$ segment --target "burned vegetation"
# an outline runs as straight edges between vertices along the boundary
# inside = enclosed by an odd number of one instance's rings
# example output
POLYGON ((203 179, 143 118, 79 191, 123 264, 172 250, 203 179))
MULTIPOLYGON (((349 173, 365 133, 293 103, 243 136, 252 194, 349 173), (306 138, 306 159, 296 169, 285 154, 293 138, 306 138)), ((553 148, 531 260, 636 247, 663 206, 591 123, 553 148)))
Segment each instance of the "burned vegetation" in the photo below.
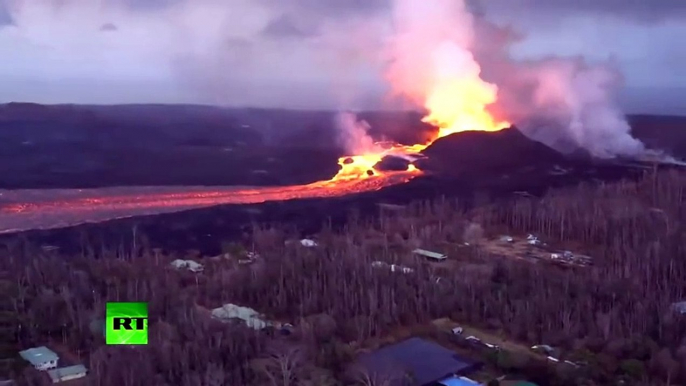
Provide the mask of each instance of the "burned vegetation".
POLYGON ((43 344, 88 367, 87 384, 104 386, 163 385, 382 385, 355 367, 358 355, 407 337, 422 336, 482 361, 493 385, 500 374, 514 374, 542 385, 671 385, 686 383, 686 319, 670 305, 686 298, 685 175, 670 171, 637 181, 554 190, 541 199, 518 197, 467 209, 458 202, 440 200, 387 211, 372 221, 351 218, 343 232, 325 228, 309 242, 289 242, 289 232, 279 228, 255 228, 248 244, 226 243, 221 256, 188 256, 147 249, 138 244, 116 251, 92 244, 80 254, 67 256, 18 238, 2 247, 2 375, 27 385, 49 384, 50 380, 24 363, 17 352, 43 344), (150 341, 147 346, 106 346, 101 330, 106 301, 148 301, 150 341), (574 268, 538 260, 514 259, 487 244, 505 233, 517 239, 533 233, 550 244, 592 255, 593 265, 574 268), (229 303, 257 310, 265 322, 259 326, 225 321, 214 311, 229 303), (498 339, 504 351, 472 350, 468 342, 456 341, 450 330, 457 323, 471 334, 498 339), (532 345, 554 347, 558 361, 579 364, 565 367, 523 351, 532 345), (448 258, 428 261, 411 252, 419 248, 440 251, 448 258), (177 259, 190 259, 203 266, 181 265, 177 259), (453 322, 446 328, 438 320, 453 322))

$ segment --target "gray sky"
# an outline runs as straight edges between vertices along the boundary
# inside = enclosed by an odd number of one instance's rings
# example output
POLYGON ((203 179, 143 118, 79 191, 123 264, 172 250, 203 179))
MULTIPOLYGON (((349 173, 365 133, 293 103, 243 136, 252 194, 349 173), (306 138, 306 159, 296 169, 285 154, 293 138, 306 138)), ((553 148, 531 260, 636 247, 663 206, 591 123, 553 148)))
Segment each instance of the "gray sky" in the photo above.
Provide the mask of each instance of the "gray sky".
MULTIPOLYGON (((388 87, 381 76, 383 64, 379 54, 390 27, 389 0, 0 0, 0 102, 21 100, 43 103, 205 103, 230 105, 308 108, 380 107, 388 87)), ((522 33, 524 37, 510 48, 510 54, 519 59, 533 59, 555 55, 583 55, 592 60, 614 59, 622 71, 626 83, 620 98, 628 112, 686 113, 686 0, 474 0, 475 7, 488 19, 522 33)))

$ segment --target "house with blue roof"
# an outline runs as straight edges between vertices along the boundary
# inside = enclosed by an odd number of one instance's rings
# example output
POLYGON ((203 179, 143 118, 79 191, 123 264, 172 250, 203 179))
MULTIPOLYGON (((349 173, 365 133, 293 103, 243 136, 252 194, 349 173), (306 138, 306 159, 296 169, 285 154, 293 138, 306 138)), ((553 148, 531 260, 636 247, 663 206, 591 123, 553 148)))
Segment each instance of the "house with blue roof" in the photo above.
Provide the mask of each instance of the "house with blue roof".
POLYGON ((452 376, 444 379, 437 382, 437 386, 478 386, 479 383, 469 378, 456 376, 452 376))
POLYGON ((41 347, 31 348, 20 352, 20 356, 31 364, 32 366, 38 370, 44 371, 56 368, 58 363, 59 357, 56 353, 44 346, 39 346, 41 347))
MULTIPOLYGON (((383 347, 373 352, 362 354, 357 359, 357 365, 370 374, 373 378, 391 380, 390 386, 440 386, 442 381, 456 379, 479 369, 483 364, 479 362, 467 359, 440 345, 424 339, 414 337, 394 344, 383 347)), ((450 384, 444 386, 456 386, 450 384)))

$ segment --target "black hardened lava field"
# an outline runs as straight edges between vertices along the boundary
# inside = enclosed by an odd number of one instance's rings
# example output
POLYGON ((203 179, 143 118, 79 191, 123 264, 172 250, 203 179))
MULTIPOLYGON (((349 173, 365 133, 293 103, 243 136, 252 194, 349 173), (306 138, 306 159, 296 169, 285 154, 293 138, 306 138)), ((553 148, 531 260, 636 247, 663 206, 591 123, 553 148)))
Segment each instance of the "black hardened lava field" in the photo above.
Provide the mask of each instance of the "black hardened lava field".
MULTIPOLYGON (((2 234, 0 253, 4 261, 2 370, 24 384, 43 384, 48 378, 15 353, 28 347, 44 346, 59 356, 60 366, 87 365, 86 384, 111 385, 384 385, 404 373, 396 367, 379 374, 362 365, 370 357, 377 363, 390 353, 423 377, 433 377, 428 364, 402 348, 414 341, 430 356, 452 351, 459 362, 442 362, 446 369, 485 382, 525 379, 540 385, 572 385, 643 384, 647 380, 683 382, 686 325, 675 308, 686 289, 684 174, 679 165, 561 153, 511 128, 496 132, 463 132, 440 138, 412 159, 389 156, 376 166, 381 171, 404 171, 412 162, 423 174, 380 189, 336 196, 213 206, 124 218, 2 234), (107 304, 116 301, 148 302, 148 342, 146 346, 106 345, 107 304)), ((322 137, 318 146, 302 141, 313 136, 318 122, 324 131, 332 115, 299 113, 311 122, 307 136, 295 130, 292 141, 272 142, 239 122, 247 116, 266 114, 279 121, 283 112, 241 111, 231 133, 191 135, 168 127, 159 141, 149 129, 116 120, 107 126, 107 108, 14 106, 3 109, 54 112, 55 116, 6 117, 4 122, 30 121, 22 135, 3 128, 2 135, 26 148, 21 151, 7 145, 2 157, 16 157, 17 163, 4 163, 4 187, 27 189, 24 197, 49 197, 50 188, 117 186, 144 180, 178 185, 225 184, 268 186, 307 184, 333 177, 341 150, 322 137), (56 121, 72 128, 57 138, 39 127, 56 121), (102 122, 98 134, 85 129, 93 122, 102 122), (136 136, 136 146, 124 146, 136 136)), ((11 208, 35 212, 60 210, 59 204, 36 198, 39 208, 11 208)), ((653 145, 675 141, 673 131, 664 128, 664 140, 640 127, 634 131, 651 133, 653 145)), ((8 202, 11 190, 5 190, 0 203, 8 202)), ((418 124, 409 131, 432 130, 418 124)))
POLYGON ((100 0, 0 0, 0 386, 622 386, 686 386, 686 91, 682 35, 686 30, 685 1, 337 0, 100 0))

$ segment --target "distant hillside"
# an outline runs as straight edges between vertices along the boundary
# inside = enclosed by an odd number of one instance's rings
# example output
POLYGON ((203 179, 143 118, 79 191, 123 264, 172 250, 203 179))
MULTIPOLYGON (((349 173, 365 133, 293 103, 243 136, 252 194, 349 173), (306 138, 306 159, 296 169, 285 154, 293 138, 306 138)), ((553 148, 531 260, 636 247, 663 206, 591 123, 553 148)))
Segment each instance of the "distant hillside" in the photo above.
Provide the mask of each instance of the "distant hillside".
POLYGON ((439 139, 421 153, 429 157, 416 163, 419 167, 426 170, 434 170, 444 174, 469 175, 493 175, 493 173, 512 172, 522 168, 548 168, 554 165, 562 165, 567 162, 566 158, 560 153, 539 142, 530 139, 523 134, 514 126, 508 129, 495 132, 470 131, 453 134, 439 139))
POLYGON ((666 116, 644 115, 634 115, 629 117, 629 122, 632 128, 632 133, 650 147, 666 150, 678 158, 686 158, 686 116, 666 116))
MULTIPOLYGON (((0 188, 87 187, 121 185, 164 185, 283 184, 308 182, 329 177, 337 170, 336 158, 345 154, 338 144, 333 111, 309 111, 274 109, 232 108, 192 105, 158 105, 152 104, 103 106, 81 105, 43 105, 28 103, 0 104, 0 188)), ((527 165, 542 160, 554 161, 552 154, 508 132, 486 138, 477 133, 437 141, 427 152, 434 152, 431 163, 445 159, 445 165, 424 165, 453 168, 466 163, 461 158, 468 158, 485 170, 511 167, 513 163, 527 165)), ((635 135, 653 148, 665 149, 680 158, 686 158, 686 117, 669 117, 639 115, 630 117, 635 135)), ((434 128, 421 122, 421 115, 414 112, 393 112, 367 111, 357 115, 371 125, 370 134, 377 139, 388 139, 408 144, 423 142, 434 128)))
POLYGON ((55 105, 42 105, 26 103, 11 103, 0 106, 0 139, 2 145, 79 144, 95 147, 140 146, 151 146, 156 147, 188 144, 197 145, 229 146, 241 142, 259 145, 262 141, 260 134, 244 126, 228 111, 213 107, 191 106, 135 105, 107 106, 55 105))

